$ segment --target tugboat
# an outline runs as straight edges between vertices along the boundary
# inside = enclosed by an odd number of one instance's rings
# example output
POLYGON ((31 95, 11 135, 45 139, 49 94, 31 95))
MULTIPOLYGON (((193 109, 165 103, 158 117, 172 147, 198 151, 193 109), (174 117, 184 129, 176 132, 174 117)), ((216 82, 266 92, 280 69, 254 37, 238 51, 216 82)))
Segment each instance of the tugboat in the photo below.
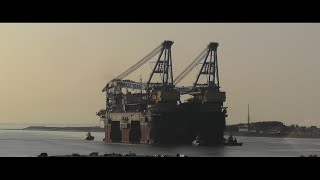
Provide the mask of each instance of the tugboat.
POLYGON ((196 137, 196 138, 192 143, 193 146, 206 146, 207 144, 205 140, 199 136, 196 137))
POLYGON ((94 140, 94 135, 93 137, 89 131, 86 136, 83 138, 86 140, 94 140))
POLYGON ((224 145, 231 146, 242 146, 243 143, 240 143, 236 141, 238 140, 231 135, 233 134, 231 134, 228 139, 224 144, 224 145))

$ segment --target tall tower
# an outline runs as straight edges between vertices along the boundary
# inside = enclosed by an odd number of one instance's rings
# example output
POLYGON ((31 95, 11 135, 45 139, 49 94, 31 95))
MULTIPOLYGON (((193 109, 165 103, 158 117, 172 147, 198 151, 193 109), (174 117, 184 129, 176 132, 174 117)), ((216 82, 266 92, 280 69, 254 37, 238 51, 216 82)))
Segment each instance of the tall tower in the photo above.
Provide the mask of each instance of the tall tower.
POLYGON ((195 88, 197 86, 202 86, 213 87, 218 89, 220 88, 219 83, 218 63, 217 53, 217 49, 219 45, 217 42, 212 42, 208 45, 207 50, 207 52, 205 58, 205 59, 202 65, 199 73, 194 84, 195 88), (203 84, 199 84, 199 80, 201 76, 204 76, 205 77, 207 82, 203 84))
POLYGON ((154 67, 147 84, 148 87, 151 83, 152 84, 160 86, 172 86, 173 84, 173 79, 172 64, 171 47, 173 43, 173 41, 164 41, 161 46, 161 49, 160 54, 154 67), (159 83, 152 83, 151 81, 153 77, 154 74, 159 74, 161 78, 161 82, 159 83))

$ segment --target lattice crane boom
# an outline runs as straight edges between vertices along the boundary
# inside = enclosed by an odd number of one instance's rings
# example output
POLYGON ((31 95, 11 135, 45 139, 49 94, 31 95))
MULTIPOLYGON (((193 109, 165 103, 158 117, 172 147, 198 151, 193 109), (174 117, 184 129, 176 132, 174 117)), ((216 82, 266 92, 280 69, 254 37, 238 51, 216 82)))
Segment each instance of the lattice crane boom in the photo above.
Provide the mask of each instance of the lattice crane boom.
MULTIPOLYGON (((156 73, 161 73, 163 78, 162 79, 162 85, 168 84, 168 82, 172 84, 173 79, 172 70, 171 45, 172 47, 173 42, 171 41, 164 41, 164 42, 153 50, 143 58, 125 71, 111 81, 109 83, 110 83, 115 80, 120 82, 123 79, 132 73, 143 65, 158 54, 159 52, 160 54, 157 63, 155 66, 147 84, 148 87, 151 82, 152 76, 156 73), (164 53, 164 60, 160 60, 160 59, 164 53)), ((136 84, 138 83, 125 82, 127 83, 122 83, 129 87, 136 87, 144 89, 146 85, 142 84, 138 86, 136 84)), ((109 84, 108 84, 103 88, 102 92, 106 91, 109 87, 109 84)))
POLYGON ((160 45, 157 47, 151 52, 135 64, 129 68, 121 74, 114 79, 117 79, 121 80, 126 77, 139 68, 152 58, 161 50, 162 45, 160 45))
POLYGON ((174 85, 176 85, 188 75, 203 59, 206 54, 207 50, 207 48, 203 50, 189 65, 176 77, 174 81, 174 85))

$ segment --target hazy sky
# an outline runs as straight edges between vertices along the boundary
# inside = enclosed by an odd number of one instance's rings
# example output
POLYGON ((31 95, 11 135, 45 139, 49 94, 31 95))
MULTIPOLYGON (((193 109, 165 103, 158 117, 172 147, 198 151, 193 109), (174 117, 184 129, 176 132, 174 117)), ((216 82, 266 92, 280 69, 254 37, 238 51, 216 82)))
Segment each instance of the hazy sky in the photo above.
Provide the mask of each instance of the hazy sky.
MULTIPOLYGON (((247 117, 247 104, 250 103, 252 121, 280 121, 286 124, 313 125, 320 126, 320 86, 318 78, 320 77, 320 24, 238 24, 202 23, 192 24, 179 23, 159 24, 132 23, 124 24, 95 23, 83 24, 25 24, 0 24, 0 80, 1 84, 0 95, 0 123, 82 123, 97 124, 99 119, 95 114, 99 109, 105 107, 105 96, 101 91, 107 82, 121 73, 148 53, 165 40, 174 40, 172 50, 174 75, 178 75, 206 46, 210 41, 217 41, 220 45, 218 49, 220 84, 227 94, 228 117, 227 124, 245 122, 247 117)), ((142 73, 144 81, 150 73, 150 63, 131 76, 136 78, 142 73)), ((196 75, 193 71, 180 85, 190 85, 194 80, 196 75)))

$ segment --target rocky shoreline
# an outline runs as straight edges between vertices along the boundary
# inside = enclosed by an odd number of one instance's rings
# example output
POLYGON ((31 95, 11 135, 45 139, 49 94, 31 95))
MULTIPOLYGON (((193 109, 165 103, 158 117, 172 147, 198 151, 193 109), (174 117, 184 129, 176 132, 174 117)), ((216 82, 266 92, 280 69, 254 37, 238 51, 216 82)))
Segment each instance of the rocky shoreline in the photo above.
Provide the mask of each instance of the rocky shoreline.
POLYGON ((176 156, 170 155, 160 155, 162 154, 154 155, 136 155, 135 153, 131 153, 131 152, 125 154, 115 153, 109 153, 101 155, 100 156, 98 152, 93 152, 88 155, 82 155, 75 153, 71 155, 62 155, 50 156, 46 153, 42 153, 36 157, 188 157, 182 154, 176 154, 176 156))

